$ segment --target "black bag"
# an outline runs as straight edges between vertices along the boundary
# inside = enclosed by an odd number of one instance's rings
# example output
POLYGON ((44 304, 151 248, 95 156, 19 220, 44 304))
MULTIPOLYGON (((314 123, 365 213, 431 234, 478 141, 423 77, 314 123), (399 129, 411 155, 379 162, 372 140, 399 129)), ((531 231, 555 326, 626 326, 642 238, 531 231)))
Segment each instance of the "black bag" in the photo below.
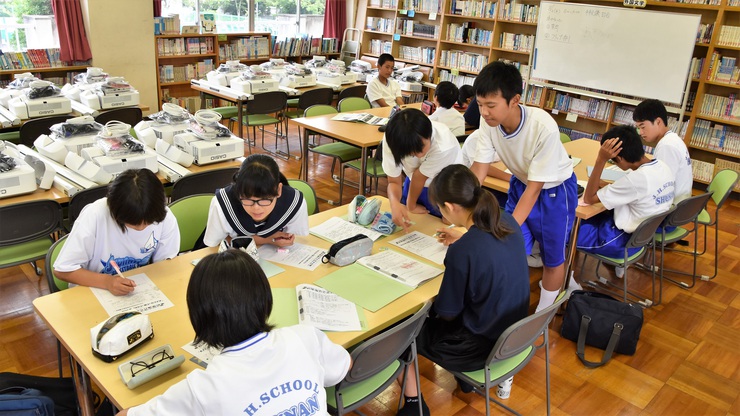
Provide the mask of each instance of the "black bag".
POLYGON ((34 389, 22 387, 10 387, 5 389, 0 390, 0 415, 25 416, 54 416, 54 403, 52 399, 43 395, 41 391, 34 389))
POLYGON ((26 375, 7 372, 2 372, 0 376, 0 415, 46 415, 71 416, 78 415, 76 391, 71 378, 55 378, 26 375))
POLYGON ((587 368, 595 368, 606 364, 611 358, 613 352, 628 355, 634 355, 643 323, 643 312, 642 307, 632 304, 624 303, 610 296, 599 293, 576 290, 571 293, 565 312, 561 332, 563 338, 577 342, 577 356, 587 368), (585 344, 605 350, 602 360, 598 362, 592 362, 585 359, 584 352, 585 344))

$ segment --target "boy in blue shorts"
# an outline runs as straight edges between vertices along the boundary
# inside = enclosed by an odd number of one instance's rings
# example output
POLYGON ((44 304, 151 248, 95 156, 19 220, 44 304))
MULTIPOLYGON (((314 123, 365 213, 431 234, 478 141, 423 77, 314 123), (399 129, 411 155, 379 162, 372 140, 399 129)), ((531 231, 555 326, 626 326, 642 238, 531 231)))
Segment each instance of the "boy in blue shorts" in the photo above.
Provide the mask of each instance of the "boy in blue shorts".
POLYGON ((528 255, 535 240, 539 243, 543 264, 542 286, 537 311, 551 305, 562 287, 565 277, 565 248, 574 222, 577 203, 577 183, 570 158, 562 145, 557 124, 544 110, 520 104, 522 93, 522 77, 515 66, 498 61, 485 66, 475 80, 476 100, 481 116, 480 129, 481 133, 475 159, 471 169, 483 184, 494 155, 498 154, 512 174, 505 210, 510 213, 522 228, 528 255))

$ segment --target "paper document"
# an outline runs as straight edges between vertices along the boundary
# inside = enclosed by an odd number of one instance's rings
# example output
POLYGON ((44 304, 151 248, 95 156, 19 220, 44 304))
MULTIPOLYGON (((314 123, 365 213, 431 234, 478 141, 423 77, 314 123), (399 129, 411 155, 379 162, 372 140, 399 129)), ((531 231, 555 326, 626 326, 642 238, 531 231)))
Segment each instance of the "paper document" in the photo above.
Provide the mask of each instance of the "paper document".
POLYGON ((442 243, 438 242, 436 238, 432 236, 426 235, 418 231, 415 231, 389 242, 398 247, 441 265, 444 261, 448 249, 442 243))
POLYGON ((328 241, 335 243, 344 239, 352 237, 358 234, 362 234, 367 236, 374 241, 381 237, 383 234, 373 230, 365 228, 357 224, 351 223, 338 217, 333 217, 328 220, 314 227, 310 228, 310 233, 328 241))
POLYGON ((148 277, 146 274, 141 273, 131 276, 127 276, 128 279, 133 280, 136 284, 134 291, 124 296, 115 296, 105 289, 95 288, 90 288, 109 316, 129 311, 138 311, 145 314, 169 308, 173 306, 173 304, 148 277))
POLYGON ((261 259, 269 260, 273 262, 312 271, 322 264, 322 258, 327 251, 319 248, 296 243, 291 246, 279 250, 277 246, 267 245, 261 246, 258 250, 261 259))
POLYGON ((217 348, 211 347, 206 344, 202 344, 196 347, 193 342, 182 346, 183 351, 184 350, 199 360, 194 362, 205 367, 210 363, 214 356, 220 354, 221 350, 217 348))
POLYGON ((372 125, 384 125, 388 122, 389 118, 380 117, 367 113, 340 113, 333 117, 332 116, 332 120, 341 121, 360 122, 372 125))
MULTIPOLYGON (((632 171, 630 170, 625 171, 614 165, 606 166, 603 170, 600 179, 606 181, 615 181, 626 175, 628 173, 632 171)), ((593 170, 593 166, 587 166, 587 173, 589 177, 590 177, 593 170)))
POLYGON ((362 265, 383 275, 411 287, 415 287, 427 280, 431 279, 442 273, 444 270, 423 263, 391 250, 385 250, 371 256, 367 256, 359 259, 357 263, 362 265))
POLYGON ((574 157, 571 156, 572 166, 575 167, 582 161, 582 158, 574 157))
POLYGON ((296 287, 296 294, 298 302, 298 315, 300 323, 311 325, 319 329, 327 331, 360 331, 362 328, 355 304, 327 290, 313 285, 303 284, 296 287))

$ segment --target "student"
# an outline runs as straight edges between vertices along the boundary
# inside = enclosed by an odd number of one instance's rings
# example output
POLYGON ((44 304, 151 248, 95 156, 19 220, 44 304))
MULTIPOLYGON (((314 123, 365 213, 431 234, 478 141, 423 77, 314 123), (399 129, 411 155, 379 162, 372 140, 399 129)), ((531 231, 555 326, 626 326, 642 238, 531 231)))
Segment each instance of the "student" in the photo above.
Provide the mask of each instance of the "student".
POLYGON ((230 249, 204 258, 194 268, 187 289, 186 299, 191 323, 195 332, 195 343, 223 350, 211 360, 206 370, 196 369, 162 394, 141 405, 122 411, 117 415, 230 415, 327 414, 326 393, 324 387, 334 385, 343 379, 350 367, 350 356, 342 347, 331 342, 323 332, 311 326, 299 325, 275 329, 267 322, 274 306, 270 286, 262 269, 249 255, 239 250, 230 249))
POLYGON ((455 108, 462 110, 466 109, 473 99, 475 95, 475 92, 472 86, 466 84, 459 87, 458 99, 455 105, 455 108))
POLYGON ((292 246, 296 235, 308 235, 308 211, 307 204, 300 191, 290 187, 274 159, 269 156, 261 154, 254 154, 247 157, 236 174, 232 185, 216 190, 216 196, 211 202, 207 225, 204 237, 204 244, 209 247, 218 246, 223 239, 245 236, 253 239, 257 245, 269 244, 281 247, 292 246))
POLYGON ((177 221, 166 205, 163 185, 154 173, 146 169, 136 170, 127 170, 118 175, 108 186, 107 196, 85 206, 82 211, 53 266, 56 277, 72 284, 105 289, 117 296, 128 294, 135 289, 135 281, 119 276, 111 263, 115 261, 121 272, 177 256, 180 244, 180 237, 177 221))
MULTIPOLYGON (((445 270, 438 296, 434 302, 432 310, 417 339, 418 352, 443 368, 454 371, 473 371, 482 369, 496 341, 505 329, 528 315, 529 299, 529 278, 524 241, 520 227, 511 215, 501 210, 495 198, 481 187, 475 175, 464 165, 452 165, 444 168, 433 180, 429 188, 430 199, 436 203, 445 217, 455 224, 468 229, 464 234, 448 228, 438 229, 439 239, 448 249, 444 260, 445 270)), ((415 374, 410 370, 404 394, 407 402, 399 414, 408 415, 417 413, 415 374)), ((459 381, 462 392, 470 392, 472 387, 459 381)))
POLYGON ((453 107, 458 97, 458 88, 452 82, 443 81, 438 84, 435 90, 434 101, 437 107, 436 111, 428 117, 430 120, 439 122, 445 124, 455 136, 465 135, 465 122, 462 114, 453 107))
MULTIPOLYGON (((633 126, 616 126, 603 135, 599 152, 583 196, 584 202, 590 204, 601 202, 608 211, 604 212, 581 223, 579 230, 577 247, 583 251, 621 259, 624 255, 624 247, 633 232, 642 221, 651 216, 665 212, 670 209, 674 199, 674 183, 673 174, 669 166, 660 159, 651 160, 645 155, 639 135, 633 126), (620 168, 631 172, 599 190, 600 177, 606 163, 610 159, 620 168)), ((628 249, 629 256, 635 254, 640 248, 628 249)), ((617 268, 617 276, 621 278, 624 272, 623 268, 617 268)))
POLYGON ((388 123, 382 145, 383 156, 382 163, 383 168, 388 177, 388 194, 394 223, 406 229, 410 221, 408 213, 423 214, 428 213, 441 217, 437 207, 428 200, 427 191, 432 178, 446 166, 461 162, 462 158, 460 146, 456 138, 444 124, 432 121, 419 109, 405 109, 396 114, 388 123), (404 172, 407 177, 403 179, 404 172))
POLYGON ((480 126, 480 112, 479 107, 477 103, 476 97, 474 96, 467 107, 465 111, 464 116, 465 123, 469 126, 474 129, 478 129, 480 126))
POLYGON ((385 107, 404 104, 400 86, 396 80, 392 78, 395 60, 392 55, 385 53, 380 55, 377 62, 378 70, 378 76, 367 85, 366 94, 369 100, 374 108, 381 107, 385 107))
POLYGON ((693 180, 691 159, 687 147, 682 139, 668 128, 667 112, 662 102, 653 98, 642 102, 636 107, 633 113, 633 118, 639 131, 640 136, 648 143, 656 143, 654 151, 655 158, 663 161, 669 166, 675 178, 675 193, 674 204, 691 197, 692 193, 693 180))
POLYGON ((560 134, 556 122, 542 109, 521 105, 522 83, 521 75, 515 66, 498 61, 485 66, 475 80, 476 99, 482 118, 477 154, 471 169, 482 183, 486 176, 495 150, 512 174, 505 211, 511 213, 521 227, 529 254, 535 240, 539 243, 543 265, 542 287, 537 311, 552 304, 560 290, 565 278, 565 249, 575 217, 575 210, 577 206, 577 183, 571 161, 560 140, 560 134))

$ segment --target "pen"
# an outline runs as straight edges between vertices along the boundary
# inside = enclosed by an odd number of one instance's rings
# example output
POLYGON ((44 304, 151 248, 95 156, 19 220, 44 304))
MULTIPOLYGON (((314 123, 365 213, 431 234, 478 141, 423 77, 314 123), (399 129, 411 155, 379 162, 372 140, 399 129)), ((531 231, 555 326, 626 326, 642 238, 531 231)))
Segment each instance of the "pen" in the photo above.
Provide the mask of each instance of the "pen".
MULTIPOLYGON (((437 238, 441 237, 444 233, 445 232, 438 231, 433 234, 433 237, 437 238)), ((454 224, 450 224, 450 225, 446 227, 446 229, 450 229, 455 227, 455 225, 454 224)))
POLYGON ((126 278, 122 273, 116 262, 112 259, 110 262, 111 265, 117 273, 124 281, 130 282, 126 285, 131 286, 135 286, 134 282, 131 280, 126 278))

